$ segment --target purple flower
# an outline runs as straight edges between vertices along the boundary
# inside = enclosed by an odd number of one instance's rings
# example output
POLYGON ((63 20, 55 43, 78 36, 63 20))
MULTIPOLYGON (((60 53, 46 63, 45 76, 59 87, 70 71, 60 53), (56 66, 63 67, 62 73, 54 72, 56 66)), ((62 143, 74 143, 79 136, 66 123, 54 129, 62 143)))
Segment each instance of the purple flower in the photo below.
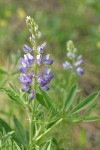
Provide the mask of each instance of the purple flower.
POLYGON ((37 63, 39 66, 43 63, 42 62, 41 54, 38 54, 37 57, 37 63))
POLYGON ((24 73, 27 72, 27 71, 30 66, 30 65, 27 60, 23 59, 25 58, 20 58, 20 62, 22 66, 19 68, 20 72, 24 73))
POLYGON ((55 76, 52 74, 48 74, 50 73, 49 70, 48 68, 48 70, 44 70, 44 78, 48 80, 50 80, 55 76))
POLYGON ((34 98, 34 91, 32 90, 29 95, 29 97, 32 101, 34 98))
POLYGON ((38 53, 43 53, 44 51, 44 50, 42 46, 38 46, 37 49, 38 53))
POLYGON ((25 58, 20 58, 20 62, 22 66, 26 68, 27 67, 31 66, 30 65, 27 60, 23 59, 25 58))
POLYGON ((31 51, 33 50, 26 45, 23 46, 23 50, 26 54, 27 53, 33 52, 31 51))
POLYGON ((46 42, 42 44, 42 45, 37 47, 38 54, 39 53, 43 53, 44 51, 44 47, 46 46, 46 42))
POLYGON ((53 60, 49 60, 50 54, 47 54, 47 55, 43 57, 42 61, 43 61, 45 65, 51 65, 53 62, 53 60))
POLYGON ((48 85, 48 80, 45 80, 45 79, 42 74, 41 76, 37 78, 37 82, 39 83, 41 87, 44 87, 47 83, 48 85))
MULTIPOLYGON (((41 74, 37 76, 37 80, 41 87, 45 87, 51 80, 54 76, 53 74, 48 74, 50 73, 50 69, 49 69, 47 70, 46 70, 41 74)), ((48 88, 48 90, 49 90, 49 89, 48 88)))
POLYGON ((76 67, 80 66, 83 62, 83 60, 81 59, 79 60, 77 60, 74 65, 76 66, 74 67, 76 67))
POLYGON ((47 86, 41 87, 41 89, 45 91, 47 91, 51 89, 47 86))
POLYGON ((69 62, 66 61, 66 62, 62 64, 63 69, 73 70, 72 69, 73 67, 72 66, 69 62))
POLYGON ((26 53, 28 54, 24 55, 24 58, 27 63, 32 64, 34 60, 34 58, 30 53, 26 53))
POLYGON ((32 82, 32 76, 30 76, 26 74, 21 74, 18 78, 21 83, 27 85, 25 86, 29 86, 32 82))
POLYGON ((23 85, 21 89, 23 92, 27 92, 28 90, 28 86, 24 85, 23 85))
POLYGON ((77 69, 76 67, 76 74, 79 75, 83 75, 84 74, 84 70, 82 68, 78 67, 77 69))
POLYGON ((28 70, 28 68, 20 67, 19 69, 21 73, 26 73, 28 70))

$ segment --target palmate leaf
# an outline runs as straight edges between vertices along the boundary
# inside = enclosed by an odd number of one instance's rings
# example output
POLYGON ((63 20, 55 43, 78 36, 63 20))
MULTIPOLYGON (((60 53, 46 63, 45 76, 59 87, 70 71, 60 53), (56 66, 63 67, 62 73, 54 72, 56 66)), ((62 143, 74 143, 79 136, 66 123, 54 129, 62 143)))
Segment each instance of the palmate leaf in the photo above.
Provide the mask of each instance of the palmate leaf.
POLYGON ((52 141, 50 139, 49 142, 48 140, 44 146, 43 146, 41 150, 51 150, 51 145, 52 141))
POLYGON ((51 112, 56 112, 57 110, 54 103, 52 101, 47 95, 44 91, 43 94, 44 95, 42 95, 38 93, 36 95, 38 102, 43 106, 49 110, 53 111, 51 112))
POLYGON ((57 114, 54 114, 49 118, 47 126, 47 129, 51 128, 53 125, 57 123, 57 122, 61 117, 59 112, 55 113, 57 114))
POLYGON ((96 92, 92 94, 85 99, 74 107, 71 111, 70 114, 72 114, 70 115, 75 114, 81 111, 86 108, 92 104, 93 104, 93 101, 94 103, 99 94, 100 93, 96 92))
POLYGON ((2 91, 6 93, 9 97, 10 99, 11 97, 11 101, 12 100, 17 104, 21 106, 25 107, 23 102, 19 95, 16 93, 8 89, 0 87, 0 91, 2 91))
POLYGON ((72 86, 70 90, 69 90, 66 98, 64 102, 63 109, 63 111, 67 112, 70 107, 72 104, 76 95, 77 91, 77 85, 73 85, 75 86, 72 86))

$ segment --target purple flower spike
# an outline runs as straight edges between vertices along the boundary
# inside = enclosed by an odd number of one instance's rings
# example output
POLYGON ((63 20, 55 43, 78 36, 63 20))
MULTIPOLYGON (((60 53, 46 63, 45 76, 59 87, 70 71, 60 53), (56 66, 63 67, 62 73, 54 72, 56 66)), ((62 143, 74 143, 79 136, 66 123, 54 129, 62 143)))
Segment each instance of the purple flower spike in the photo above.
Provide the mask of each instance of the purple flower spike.
POLYGON ((66 54, 68 61, 65 61, 62 65, 63 69, 71 70, 77 75, 83 75, 84 74, 84 70, 79 66, 82 65, 83 62, 82 55, 77 55, 77 49, 74 45, 74 44, 71 40, 69 41, 68 41, 66 45, 67 47, 67 54, 66 54))
POLYGON ((27 92, 28 90, 28 86, 25 85, 21 88, 22 92, 27 92))
POLYGON ((51 89, 47 86, 41 87, 41 89, 45 91, 47 91, 51 89))
POLYGON ((26 45, 23 46, 23 50, 26 54, 27 53, 33 52, 31 51, 33 50, 26 45))
POLYGON ((84 74, 84 70, 82 68, 78 67, 76 70, 76 74, 79 75, 83 75, 84 74))
POLYGON ((29 97, 32 101, 34 98, 34 93, 33 89, 30 93, 29 97))
POLYGON ((20 58, 20 65, 19 69, 21 74, 20 75, 18 78, 18 79, 21 83, 22 84, 21 88, 22 92, 28 92, 26 93, 30 95, 28 95, 30 100, 33 100, 34 98, 34 93, 37 92, 32 90, 37 88, 33 87, 33 82, 36 82, 36 85, 34 86, 38 86, 39 85, 43 90, 48 91, 49 89, 48 84, 54 76, 52 74, 48 74, 50 73, 50 69, 45 71, 40 74, 36 74, 40 71, 38 71, 39 66, 41 66, 43 64, 47 65, 51 65, 53 62, 53 60, 49 60, 49 58, 50 54, 49 54, 44 57, 44 55, 42 55, 44 51, 45 45, 46 47, 46 42, 45 42, 41 45, 37 45, 38 43, 38 39, 41 35, 41 34, 38 30, 38 26, 30 16, 27 16, 26 21, 27 26, 28 24, 29 30, 32 34, 29 39, 32 45, 34 45, 36 42, 36 47, 33 47, 37 50, 35 52, 35 50, 31 48, 26 45, 23 46, 24 56, 23 58, 20 58), (33 51, 33 55, 32 53, 33 51))

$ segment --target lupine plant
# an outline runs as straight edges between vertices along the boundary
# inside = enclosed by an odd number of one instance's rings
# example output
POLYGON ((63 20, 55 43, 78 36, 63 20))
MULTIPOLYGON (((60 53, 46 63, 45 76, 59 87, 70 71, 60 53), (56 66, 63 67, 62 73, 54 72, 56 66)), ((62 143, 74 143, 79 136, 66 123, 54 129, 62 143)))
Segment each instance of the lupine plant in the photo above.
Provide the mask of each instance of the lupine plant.
MULTIPOLYGON (((11 150, 11 149, 18 150, 60 150, 62 149, 52 137, 47 136, 57 125, 61 123, 66 122, 66 124, 70 123, 89 122, 100 120, 100 116, 92 116, 91 113, 94 107, 96 98, 98 97, 98 92, 93 93, 81 101, 79 93, 78 85, 73 82, 72 85, 72 78, 69 79, 71 83, 66 92, 66 97, 62 97, 62 107, 59 107, 51 97, 47 93, 50 89, 48 85, 54 76, 52 73, 50 73, 51 70, 49 66, 54 62, 50 58, 49 60, 50 54, 45 55, 46 47, 46 42, 39 46, 39 39, 41 35, 39 31, 38 26, 32 18, 29 15, 26 19, 26 23, 30 33, 31 33, 29 40, 31 44, 31 48, 25 44, 23 47, 24 57, 19 58, 19 65, 18 70, 19 74, 17 78, 20 83, 20 88, 16 88, 15 84, 10 84, 10 89, 5 88, 0 86, 0 90, 6 93, 10 98, 14 102, 20 106, 25 110, 25 115, 27 116, 27 120, 28 126, 26 130, 23 126, 22 119, 20 122, 14 115, 14 120, 15 128, 11 127, 2 119, 0 119, 0 149, 4 149, 11 150), (84 110, 84 113, 81 112, 84 110)), ((74 45, 72 41, 68 41, 67 44, 67 57, 70 61, 67 61, 62 65, 64 69, 70 70, 74 75, 79 76, 83 74, 84 72, 80 66, 83 62, 82 56, 77 54, 77 50, 74 45)))

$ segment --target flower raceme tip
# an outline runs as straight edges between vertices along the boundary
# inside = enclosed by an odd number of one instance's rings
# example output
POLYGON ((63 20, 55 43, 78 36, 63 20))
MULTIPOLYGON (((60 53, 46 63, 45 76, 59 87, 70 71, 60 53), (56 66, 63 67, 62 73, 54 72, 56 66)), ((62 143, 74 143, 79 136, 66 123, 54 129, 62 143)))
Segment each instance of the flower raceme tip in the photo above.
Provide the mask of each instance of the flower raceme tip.
POLYGON ((69 61, 65 61, 62 65, 63 69, 71 70, 72 71, 77 75, 83 75, 84 74, 84 70, 79 66, 82 65, 83 62, 82 55, 79 55, 78 57, 77 52, 77 47, 76 49, 72 41, 68 41, 66 45, 67 47, 67 52, 66 56, 68 60, 69 61))

